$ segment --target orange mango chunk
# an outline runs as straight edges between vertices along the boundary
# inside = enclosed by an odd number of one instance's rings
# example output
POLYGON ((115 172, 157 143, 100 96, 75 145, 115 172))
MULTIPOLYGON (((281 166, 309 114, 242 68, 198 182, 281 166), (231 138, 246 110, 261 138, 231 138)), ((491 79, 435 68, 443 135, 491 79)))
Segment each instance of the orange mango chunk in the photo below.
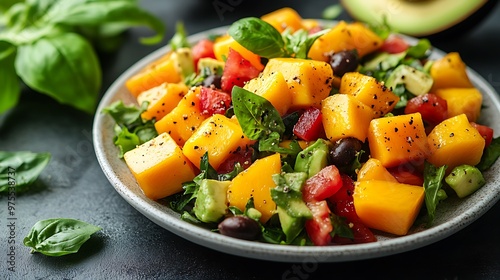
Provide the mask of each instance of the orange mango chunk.
POLYGON ((190 89, 186 95, 185 95, 174 109, 160 120, 155 123, 155 127, 158 133, 161 133, 165 132, 171 135, 178 145, 182 147, 187 140, 207 117, 202 114, 199 104, 200 87, 190 89))
POLYGON ((182 183, 192 180, 195 176, 195 170, 191 163, 183 154, 181 150, 172 138, 167 133, 162 133, 153 139, 125 153, 124 156, 125 161, 138 183, 144 194, 149 198, 155 200, 169 196, 182 191, 182 183))
POLYGON ((144 102, 148 102, 149 103, 146 111, 141 114, 141 118, 148 120, 153 119, 159 120, 165 116, 168 113, 173 110, 188 91, 187 85, 182 84, 164 83, 158 86, 140 93, 137 99, 138 103, 141 104, 144 102))
POLYGON ((385 168, 379 160, 374 158, 370 158, 365 162, 359 170, 357 174, 357 181, 377 180, 393 182, 398 182, 396 178, 385 168))
POLYGON ((438 89, 445 88, 469 88, 473 87, 471 82, 466 71, 466 66, 457 52, 450 52, 443 57, 435 61, 432 65, 430 70, 430 74, 434 81, 431 90, 433 92, 438 89))
POLYGON ((185 143, 183 149, 184 154, 195 166, 200 167, 200 160, 205 153, 208 153, 208 159, 210 164, 216 169, 233 153, 245 148, 253 142, 244 135, 240 126, 236 121, 219 114, 215 114, 203 122, 189 139, 185 143))
POLYGON ((395 182, 376 180, 365 180, 356 182, 353 196, 354 206, 357 214, 363 223, 370 228, 379 230, 396 235, 406 235, 413 224, 419 212, 424 200, 424 188, 421 186, 416 186, 395 182))
POLYGON ((285 115, 290 107, 292 103, 292 95, 288 88, 288 86, 281 72, 271 72, 253 79, 248 82, 243 88, 247 90, 265 98, 267 100, 277 109, 281 116, 285 115))
POLYGON ((341 21, 329 31, 320 37, 314 42, 309 51, 308 56, 312 59, 322 61, 329 61, 331 53, 347 50, 351 50, 356 49, 360 57, 361 57, 378 49, 384 41, 377 35, 363 24, 358 22, 354 23, 346 23, 345 21, 341 21))
POLYGON ((430 150, 430 154, 427 160, 434 165, 438 167, 448 165, 448 171, 459 165, 466 164, 474 166, 480 162, 483 152, 485 144, 485 140, 479 133, 470 123, 465 114, 463 114, 447 119, 435 126, 428 136, 428 141, 430 150))
POLYGON ((437 89, 434 93, 447 101, 448 117, 453 117, 461 114, 465 114, 470 122, 476 122, 480 115, 482 103, 482 94, 478 89, 474 88, 444 88, 442 89, 437 89))
POLYGON ((369 124, 368 138, 371 156, 379 160, 384 167, 393 167, 407 162, 420 163, 428 156, 428 147, 427 138, 424 125, 420 113, 411 114, 373 119, 369 124))
POLYGON ((275 28, 281 33, 287 28, 291 29, 292 33, 298 30, 303 28, 301 16, 293 8, 285 7, 272 12, 262 16, 261 19, 266 22, 270 24, 275 28))
POLYGON ((261 63, 260 56, 250 51, 244 47, 228 35, 217 38, 213 47, 215 56, 217 60, 224 62, 228 56, 230 48, 237 52, 244 58, 250 62, 254 67, 260 71, 264 70, 264 65, 261 63))
POLYGON ((244 210, 246 204, 251 197, 253 196, 255 208, 262 213, 260 220, 263 223, 267 222, 271 216, 276 212, 276 204, 272 199, 270 189, 277 187, 272 178, 272 174, 279 174, 281 171, 281 162, 280 155, 277 153, 257 160, 249 167, 244 171, 240 173, 233 179, 231 184, 228 189, 228 197, 229 205, 244 210))

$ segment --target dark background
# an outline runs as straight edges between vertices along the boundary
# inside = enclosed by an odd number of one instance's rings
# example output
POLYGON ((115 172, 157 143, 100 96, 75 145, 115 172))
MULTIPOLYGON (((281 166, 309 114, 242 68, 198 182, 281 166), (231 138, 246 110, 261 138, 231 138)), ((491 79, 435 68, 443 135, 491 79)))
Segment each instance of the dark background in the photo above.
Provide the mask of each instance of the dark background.
MULTIPOLYGON (((0 150, 12 150, 47 151, 52 153, 52 160, 39 179, 33 191, 17 195, 16 206, 16 273, 8 272, 6 262, 8 229, 5 225, 7 204, 5 195, 0 197, 0 278, 15 279, 266 279, 305 279, 328 278, 359 279, 363 278, 392 279, 500 279, 500 204, 496 205, 482 217, 463 230, 444 240, 413 251, 377 259, 337 263, 281 263, 256 260, 224 254, 192 243, 165 230, 144 217, 121 198, 104 176, 94 154, 91 134, 93 117, 59 104, 45 96, 24 90, 20 104, 14 109, 0 117, 0 150), (29 254, 29 249, 22 245, 22 240, 38 220, 58 217, 76 218, 103 227, 81 248, 79 253, 62 257, 49 257, 39 254, 29 254)), ((338 1, 301 0, 291 1, 222 1, 218 2, 234 4, 226 12, 217 12, 211 0, 195 0, 167 1, 149 0, 141 2, 144 8, 159 16, 168 26, 167 39, 173 35, 176 21, 183 20, 188 32, 192 34, 211 28, 229 24, 239 18, 247 16, 260 16, 281 7, 288 6, 295 8, 303 17, 320 18, 323 10, 338 1)), ((500 47, 500 5, 496 5, 491 14, 467 34, 446 39, 434 38, 433 45, 447 52, 458 51, 466 63, 481 75, 500 93, 500 60, 498 54, 500 47)), ((147 29, 137 28, 128 32, 125 44, 116 53, 103 55, 101 61, 104 71, 102 94, 119 75, 138 60, 163 45, 147 46, 138 44, 138 38, 151 33, 147 29)), ((339 19, 351 19, 344 12, 339 19)))

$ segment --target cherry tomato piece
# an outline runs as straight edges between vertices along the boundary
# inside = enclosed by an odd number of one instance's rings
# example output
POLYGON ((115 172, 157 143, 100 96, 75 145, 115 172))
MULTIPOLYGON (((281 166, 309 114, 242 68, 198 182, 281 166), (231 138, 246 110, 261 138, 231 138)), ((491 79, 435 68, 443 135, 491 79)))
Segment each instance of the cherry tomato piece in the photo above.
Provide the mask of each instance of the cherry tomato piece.
POLYGON ((221 87, 223 91, 230 93, 232 90, 233 86, 243 87, 246 82, 258 76, 260 71, 251 64, 248 60, 243 57, 236 51, 230 48, 229 51, 224 68, 223 73, 221 80, 221 87))
POLYGON ((392 54, 400 53, 407 50, 409 48, 409 44, 401 37, 396 35, 391 35, 385 40, 379 50, 385 52, 392 54))
POLYGON ((211 58, 215 59, 216 58, 214 52, 214 43, 211 41, 207 39, 203 39, 193 46, 191 50, 193 56, 194 64, 197 68, 198 62, 201 58, 211 58))
POLYGON ((323 201, 309 202, 307 204, 312 213, 313 217, 312 219, 306 221, 305 226, 306 231, 309 237, 314 244, 314 245, 319 246, 329 245, 332 239, 331 234, 333 228, 330 217, 331 212, 326 201, 324 199, 323 201))
POLYGON ((397 166, 399 167, 396 167, 388 168, 388 171, 394 176, 396 180, 400 183, 418 186, 423 186, 424 181, 423 176, 418 170, 409 170, 403 167, 397 166))
POLYGON ((478 124, 474 122, 471 122, 471 125, 475 128, 477 129, 480 134, 485 140, 485 148, 489 146, 491 143, 493 138, 494 130, 491 128, 487 126, 478 124))
POLYGON ((200 91, 200 106, 203 114, 210 116, 214 114, 225 114, 226 110, 230 107, 231 103, 231 98, 230 94, 212 88, 202 87, 200 91))
POLYGON ((339 171, 335 165, 329 165, 324 168, 314 175, 307 180, 302 191, 304 200, 305 202, 319 201, 323 200, 335 194, 342 186, 342 180, 339 171))
POLYGON ((245 149, 241 149, 236 152, 231 154, 217 169, 217 173, 222 174, 228 173, 232 172, 237 162, 238 163, 245 169, 248 168, 252 163, 252 159, 253 149, 249 147, 245 149))
POLYGON ((310 107, 304 111, 297 122, 294 126, 293 131, 296 136, 303 140, 308 141, 312 141, 317 139, 321 136, 323 131, 321 110, 314 107, 310 107))
POLYGON ((426 122, 431 125, 435 125, 448 118, 448 108, 446 100, 432 93, 428 93, 423 95, 417 96, 409 100, 405 108, 404 113, 409 114, 418 112, 422 115, 422 119, 426 122))

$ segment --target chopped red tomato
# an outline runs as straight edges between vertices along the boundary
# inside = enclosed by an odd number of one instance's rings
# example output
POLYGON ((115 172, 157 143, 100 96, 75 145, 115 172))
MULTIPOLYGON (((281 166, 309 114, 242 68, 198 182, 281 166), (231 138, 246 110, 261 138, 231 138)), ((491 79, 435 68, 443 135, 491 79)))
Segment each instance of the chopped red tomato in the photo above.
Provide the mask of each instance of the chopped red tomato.
POLYGON ((324 200, 333 195, 342 187, 342 180, 339 171, 336 166, 332 165, 327 166, 311 177, 307 180, 302 191, 303 195, 304 201, 308 202, 324 200))
POLYGON ((202 39, 204 40, 200 40, 197 44, 192 47, 192 53, 195 67, 196 66, 197 66, 199 59, 204 58, 211 58, 215 59, 214 48, 213 50, 214 43, 211 41, 207 39, 202 39))
POLYGON ((223 73, 221 80, 221 87, 223 91, 230 93, 232 90, 233 86, 243 87, 244 83, 258 76, 260 71, 251 64, 248 60, 243 57, 236 51, 230 48, 229 51, 224 68, 223 73))
POLYGON ((331 212, 326 201, 324 199, 323 201, 309 202, 307 204, 312 213, 313 217, 312 219, 306 221, 305 226, 306 231, 309 237, 314 244, 314 245, 319 246, 329 245, 332 239, 331 234, 333 228, 330 217, 331 212))
POLYGON ((409 100, 405 109, 404 113, 409 114, 419 112, 421 115, 424 121, 431 125, 435 125, 445 120, 448 116, 448 108, 446 100, 432 93, 428 93, 423 95, 417 96, 409 100))
POLYGON ((245 169, 248 168, 252 163, 252 159, 253 149, 249 147, 245 149, 241 149, 231 154, 228 159, 227 159, 218 167, 217 172, 217 173, 222 174, 224 174, 232 172, 237 162, 238 163, 245 169))
POLYGON ((353 244, 375 242, 376 238, 373 234, 370 229, 363 224, 357 215, 355 211, 352 195, 354 191, 354 182, 348 175, 341 175, 342 181, 342 188, 328 199, 332 205, 332 212, 336 215, 345 218, 347 224, 353 232, 354 238, 350 239, 344 237, 334 236, 333 242, 339 244, 353 244))
POLYGON ((400 53, 407 50, 409 48, 409 44, 401 37, 396 35, 391 35, 384 41, 380 49, 378 50, 383 51, 392 54, 400 53))
POLYGON ((478 124, 473 122, 471 122, 471 125, 477 129, 480 134, 485 140, 485 148, 489 146, 491 143, 493 138, 494 130, 491 128, 487 126, 478 124))
POLYGON ((310 107, 304 111, 297 122, 294 126, 293 131, 296 136, 303 140, 308 141, 312 141, 317 139, 321 136, 323 132, 322 117, 321 110, 314 107, 310 107))
POLYGON ((210 116, 214 114, 225 114, 226 110, 230 107, 231 103, 231 95, 225 92, 220 91, 212 88, 202 87, 200 91, 200 106, 203 114, 210 116))
POLYGON ((415 168, 411 168, 406 166, 398 166, 396 167, 388 168, 388 171, 394 176, 396 180, 400 183, 419 186, 423 186, 424 181, 423 176, 423 175, 420 171, 415 168))

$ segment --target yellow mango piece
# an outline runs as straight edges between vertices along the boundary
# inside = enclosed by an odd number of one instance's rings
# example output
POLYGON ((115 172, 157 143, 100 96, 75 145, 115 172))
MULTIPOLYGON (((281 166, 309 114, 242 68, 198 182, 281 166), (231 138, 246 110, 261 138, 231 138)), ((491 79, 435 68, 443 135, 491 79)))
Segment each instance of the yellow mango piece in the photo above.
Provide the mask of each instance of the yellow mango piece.
POLYGON ((357 174, 357 181, 377 180, 393 182, 398 182, 396 178, 385 168, 379 160, 374 158, 370 158, 365 162, 359 170, 357 174))
POLYGON ((124 158, 127 165, 137 181, 139 186, 147 197, 154 200, 160 199, 182 191, 182 183, 192 180, 195 176, 195 170, 190 162, 183 154, 181 150, 172 138, 167 133, 162 133, 155 138, 125 153, 124 158))
POLYGON ((137 98, 138 103, 141 104, 144 102, 148 102, 149 104, 147 110, 141 114, 141 118, 148 120, 153 119, 159 120, 165 116, 168 113, 173 110, 188 91, 187 86, 183 84, 163 83, 161 85, 145 91, 139 94, 137 98))
POLYGON ((178 145, 182 147, 187 140, 207 117, 200 111, 199 102, 200 86, 192 89, 185 95, 174 109, 160 120, 155 123, 155 127, 158 133, 162 133, 165 132, 171 135, 178 145))
MULTIPOLYGON (((315 142, 316 141, 311 141, 297 140, 298 143, 301 148, 303 149, 307 148, 307 147, 315 142)), ((280 145, 278 146, 286 148, 290 148, 290 143, 291 145, 292 140, 284 140, 278 144, 280 145)))
POLYGON ((466 64, 462 60, 458 52, 450 52, 443 57, 435 61, 432 65, 430 70, 430 74, 434 81, 431 90, 433 92, 438 89, 447 88, 469 88, 474 87, 470 81, 466 71, 466 64))
POLYGON ((160 85, 164 83, 179 83, 182 79, 181 74, 178 70, 178 67, 173 59, 170 59, 172 53, 170 53, 155 61, 148 65, 139 72, 127 80, 125 84, 127 88, 132 94, 136 98, 140 93, 144 91, 160 85))
POLYGON ((461 114, 447 119, 435 126, 428 136, 428 141, 430 150, 430 154, 427 160, 434 165, 438 167, 448 165, 448 171, 459 165, 466 164, 474 166, 479 163, 485 146, 485 140, 479 133, 470 123, 465 114, 461 114))
POLYGON ((392 167, 409 162, 420 163, 428 156, 428 147, 427 138, 424 125, 420 113, 404 115, 374 119, 370 122, 369 128, 368 138, 371 156, 379 160, 384 167, 392 167))
POLYGON ((245 149, 245 147, 253 142, 244 135, 241 128, 236 121, 231 120, 223 115, 215 114, 203 122, 189 139, 185 143, 183 149, 184 154, 195 166, 200 167, 200 160, 205 153, 208 153, 208 159, 210 164, 216 169, 233 153, 241 149, 245 149))
POLYGON ((270 24, 274 27, 281 33, 287 28, 291 29, 292 33, 298 30, 303 28, 301 16, 293 9, 288 7, 286 7, 274 11, 265 15, 261 17, 262 20, 270 24))
POLYGON ((372 109, 374 114, 374 118, 380 117, 392 111, 392 110, 396 105, 400 98, 396 95, 388 88, 374 78, 357 72, 350 72, 344 74, 341 79, 339 93, 351 95, 372 109))
POLYGON ((480 115, 482 103, 482 94, 478 89, 474 88, 442 88, 444 89, 439 89, 434 92, 436 95, 446 100, 447 102, 448 113, 448 117, 456 116, 461 114, 465 114, 470 122, 476 122, 480 115))
POLYGON ((424 188, 421 186, 416 186, 393 182, 378 180, 368 180, 356 182, 353 197, 354 205, 357 215, 366 226, 370 228, 379 230, 396 235, 406 235, 413 224, 419 212, 424 200, 424 188))
POLYGON ((302 25, 304 29, 309 30, 310 30, 314 28, 321 27, 320 22, 318 20, 314 19, 302 19, 302 25))
POLYGON ((253 79, 248 82, 243 88, 247 90, 263 97, 271 103, 273 107, 277 109, 281 116, 285 115, 289 109, 292 103, 292 95, 284 78, 282 72, 271 72, 253 79))
POLYGON ((234 178, 228 189, 228 197, 229 205, 237 207, 241 210, 245 209, 246 204, 251 197, 253 196, 255 208, 262 213, 260 221, 264 224, 273 215, 276 209, 276 204, 272 199, 270 189, 277 187, 272 178, 272 174, 279 174, 281 171, 281 162, 280 155, 277 153, 257 160, 249 167, 234 178))
POLYGON ((329 61, 331 53, 347 50, 351 50, 356 49, 360 57, 361 57, 378 49, 382 45, 383 41, 382 39, 363 24, 358 22, 349 24, 341 20, 336 26, 332 27, 330 31, 320 37, 314 42, 309 51, 308 56, 312 59, 322 61, 329 61))
POLYGON ((217 60, 224 62, 228 56, 230 48, 234 50, 240 54, 244 58, 248 60, 254 67, 260 71, 264 70, 264 65, 261 63, 260 56, 250 51, 241 45, 228 35, 224 35, 216 39, 213 47, 215 56, 217 60))
POLYGON ((359 101, 352 96, 344 94, 336 94, 323 99, 321 110, 323 126, 327 137, 330 141, 334 142, 342 138, 353 137, 364 142, 367 138, 368 128, 373 116, 373 112, 370 108, 359 101))
POLYGON ((276 72, 282 73, 290 91, 292 96, 292 100, 291 109, 297 109, 306 108, 312 106, 320 108, 322 100, 328 96, 332 87, 332 81, 333 75, 331 66, 327 63, 319 61, 290 58, 274 58, 269 60, 261 76, 266 76, 271 75, 276 72))

